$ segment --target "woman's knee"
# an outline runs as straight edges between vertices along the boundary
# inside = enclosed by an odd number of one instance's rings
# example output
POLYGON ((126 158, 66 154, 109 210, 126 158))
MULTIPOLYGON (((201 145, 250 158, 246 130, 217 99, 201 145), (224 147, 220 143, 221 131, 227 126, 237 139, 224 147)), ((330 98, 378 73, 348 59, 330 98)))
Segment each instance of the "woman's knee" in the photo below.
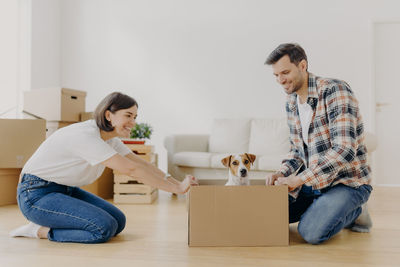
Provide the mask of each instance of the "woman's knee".
POLYGON ((119 234, 125 227, 126 223, 126 219, 125 215, 121 212, 122 213, 118 216, 117 221, 118 226, 116 231, 115 235, 119 234))
POLYGON ((93 234, 96 236, 96 243, 101 243, 106 242, 112 237, 116 235, 118 227, 118 223, 116 219, 110 216, 109 218, 102 218, 101 221, 101 225, 98 225, 95 230, 93 234))

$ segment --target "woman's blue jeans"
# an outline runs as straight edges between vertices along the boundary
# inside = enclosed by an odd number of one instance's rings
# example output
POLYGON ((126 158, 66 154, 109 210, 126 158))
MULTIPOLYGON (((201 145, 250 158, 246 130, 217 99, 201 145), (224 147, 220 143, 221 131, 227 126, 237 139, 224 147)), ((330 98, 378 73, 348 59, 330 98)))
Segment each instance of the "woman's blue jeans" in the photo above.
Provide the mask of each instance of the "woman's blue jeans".
POLYGON ((372 188, 370 185, 363 185, 357 188, 351 187, 341 184, 315 192, 311 190, 310 187, 303 186, 298 197, 295 201, 289 198, 289 223, 299 222, 298 227, 298 231, 305 241, 312 244, 318 244, 330 238, 346 227, 352 224, 355 220, 360 215, 362 210, 361 205, 368 201, 372 188))
POLYGON ((48 239, 52 241, 61 242, 94 243, 100 243, 105 242, 122 231, 124 229, 126 221, 125 215, 116 207, 103 199, 81 189, 77 187, 66 186, 44 180, 36 176, 29 174, 24 174, 18 186, 17 193, 18 204, 24 216, 30 221, 42 226, 49 227, 48 239))

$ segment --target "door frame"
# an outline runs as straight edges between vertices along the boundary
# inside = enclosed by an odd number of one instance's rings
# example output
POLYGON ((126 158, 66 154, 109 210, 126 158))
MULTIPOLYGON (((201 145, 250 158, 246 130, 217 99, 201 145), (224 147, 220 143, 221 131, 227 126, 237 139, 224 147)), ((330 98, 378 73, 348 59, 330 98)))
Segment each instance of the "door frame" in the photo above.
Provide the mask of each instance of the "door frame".
MULTIPOLYGON (((371 84, 371 95, 370 110, 371 124, 371 128, 373 132, 376 136, 378 141, 378 148, 379 146, 379 141, 377 133, 376 124, 377 126, 376 119, 376 88, 376 70, 375 66, 376 60, 375 62, 376 54, 376 25, 383 24, 400 24, 400 18, 394 19, 372 19, 370 22, 370 40, 371 44, 370 48, 371 60, 371 67, 370 65, 371 76, 370 80, 371 84)), ((371 166, 373 174, 372 177, 372 185, 376 185, 376 179, 374 179, 374 172, 376 164, 376 160, 377 158, 376 153, 372 153, 371 157, 371 166)), ((400 184, 394 184, 392 185, 386 185, 389 186, 400 186, 400 184)))

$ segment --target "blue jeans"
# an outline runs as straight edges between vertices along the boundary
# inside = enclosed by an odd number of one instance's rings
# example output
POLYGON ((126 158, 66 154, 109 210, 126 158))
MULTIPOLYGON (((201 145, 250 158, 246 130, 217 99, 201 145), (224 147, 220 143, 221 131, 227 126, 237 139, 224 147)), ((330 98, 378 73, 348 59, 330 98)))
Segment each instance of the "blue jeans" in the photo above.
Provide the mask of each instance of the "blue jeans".
POLYGON ((100 243, 105 242, 122 231, 124 229, 126 220, 125 215, 116 207, 103 199, 81 189, 77 187, 66 186, 44 180, 36 176, 29 174, 24 174, 18 186, 17 193, 18 204, 24 216, 30 221, 42 226, 49 227, 48 239, 52 241, 61 242, 94 243, 100 243))
POLYGON ((370 185, 363 185, 357 188, 350 187, 342 184, 338 185, 313 192, 309 187, 303 186, 298 197, 295 201, 289 199, 289 223, 299 222, 298 227, 299 232, 306 242, 313 244, 318 244, 330 238, 347 226, 353 223, 355 219, 359 216, 362 210, 361 205, 368 201, 372 188, 370 185))

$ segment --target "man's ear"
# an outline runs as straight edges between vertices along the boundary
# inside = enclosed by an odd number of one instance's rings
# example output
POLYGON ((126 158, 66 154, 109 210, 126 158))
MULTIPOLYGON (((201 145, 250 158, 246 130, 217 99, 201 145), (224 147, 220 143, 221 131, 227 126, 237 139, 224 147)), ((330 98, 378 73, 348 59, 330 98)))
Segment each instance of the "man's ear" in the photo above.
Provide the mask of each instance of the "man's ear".
POLYGON ((226 167, 229 167, 232 155, 228 156, 224 158, 221 160, 222 164, 226 167))
POLYGON ((302 71, 307 71, 308 67, 308 62, 304 59, 299 62, 299 66, 302 71))

